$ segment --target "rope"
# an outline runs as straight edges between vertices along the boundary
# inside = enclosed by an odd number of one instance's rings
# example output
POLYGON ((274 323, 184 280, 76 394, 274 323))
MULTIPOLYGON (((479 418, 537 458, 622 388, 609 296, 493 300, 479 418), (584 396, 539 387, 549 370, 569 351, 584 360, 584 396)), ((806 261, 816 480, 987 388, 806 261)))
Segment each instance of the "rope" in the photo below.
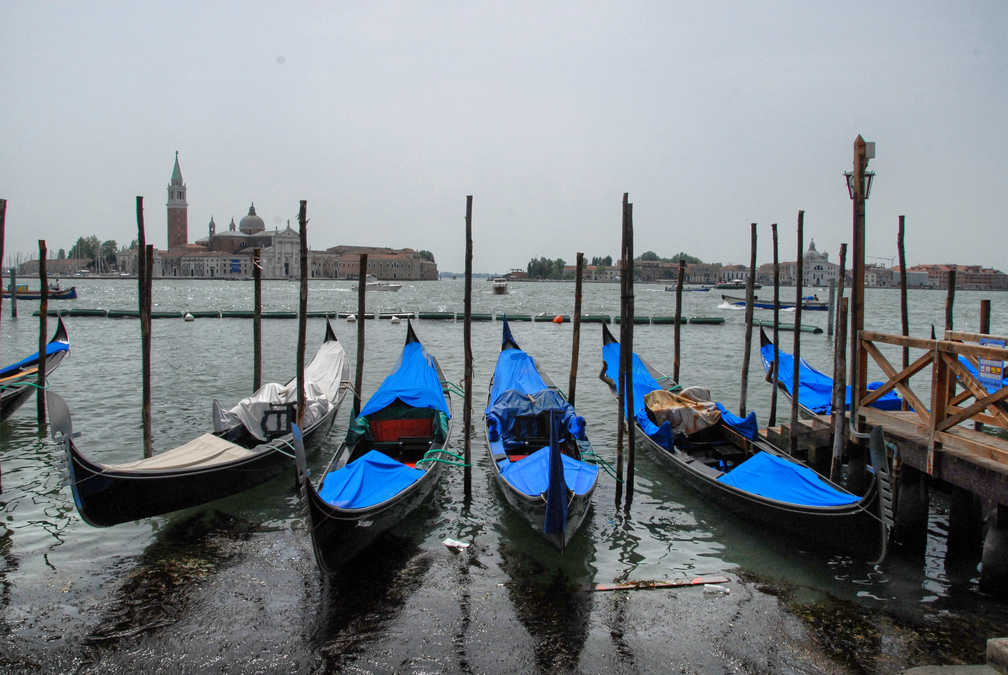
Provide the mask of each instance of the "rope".
POLYGON ((424 457, 416 462, 417 465, 426 462, 437 462, 447 464, 452 466, 471 467, 471 464, 464 463, 464 457, 451 452, 443 448, 434 448, 425 453, 424 457), (433 454, 445 454, 458 460, 458 462, 432 457, 433 454))
POLYGON ((623 480, 618 478, 615 471, 610 463, 593 451, 587 451, 582 453, 582 458, 597 465, 601 465, 602 467, 609 475, 620 483, 624 482, 623 480))
POLYGON ((26 381, 22 382, 16 382, 5 385, 0 386, 0 390, 10 389, 14 387, 20 387, 25 386, 43 390, 44 391, 49 389, 48 380, 46 380, 46 385, 40 387, 37 383, 33 382, 26 381))
POLYGON ((459 387, 453 383, 448 381, 442 381, 439 383, 450 391, 460 396, 464 397, 465 395, 464 391, 459 387))

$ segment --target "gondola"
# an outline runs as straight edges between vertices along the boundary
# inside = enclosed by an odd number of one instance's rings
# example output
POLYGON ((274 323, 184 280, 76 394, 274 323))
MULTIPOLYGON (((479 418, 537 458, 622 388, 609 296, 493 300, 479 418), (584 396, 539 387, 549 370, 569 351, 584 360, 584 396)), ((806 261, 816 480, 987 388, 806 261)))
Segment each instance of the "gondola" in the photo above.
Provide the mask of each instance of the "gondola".
MULTIPOLYGON (((92 526, 105 527, 193 507, 248 490, 275 477, 293 464, 292 425, 297 416, 297 377, 285 385, 268 383, 227 412, 214 400, 214 432, 205 434, 183 445, 142 460, 123 464, 102 465, 84 456, 73 439, 71 415, 63 399, 51 393, 47 395, 53 438, 65 448, 75 504, 83 520, 92 526)), ((326 437, 349 387, 350 366, 346 355, 327 320, 325 340, 303 373, 307 400, 304 421, 304 441, 314 448, 326 437)))
MULTIPOLYGON (((38 377, 39 355, 37 352, 23 360, 0 369, 0 422, 6 420, 28 400, 36 390, 38 377)), ((64 323, 60 317, 55 333, 46 346, 46 374, 47 378, 69 353, 69 340, 64 323)))
MULTIPOLYGON (((824 301, 820 301, 813 296, 808 296, 803 298, 802 303, 802 309, 809 311, 828 311, 828 302, 824 301)), ((753 307, 760 309, 774 309, 774 304, 772 300, 761 300, 754 295, 753 307)), ((732 305, 745 307, 746 303, 745 298, 726 295, 722 295, 722 299, 732 305)), ((797 302, 781 300, 777 305, 779 309, 786 310, 791 310, 795 309, 797 302)))
MULTIPOLYGON (((889 479, 881 427, 875 428, 870 445, 875 474, 867 493, 860 498, 803 466, 758 436, 755 415, 742 420, 717 403, 712 426, 699 430, 673 427, 670 420, 677 417, 660 408, 670 399, 686 408, 712 410, 708 403, 698 404, 706 390, 680 390, 679 395, 671 395, 679 386, 665 388, 658 383, 670 380, 634 353, 632 409, 636 436, 648 453, 675 478, 709 500, 745 520, 791 535, 804 543, 811 543, 870 561, 881 561, 885 555, 892 518, 889 479)), ((599 376, 608 383, 616 400, 620 345, 603 325, 603 355, 607 369, 599 376)), ((690 414, 679 414, 678 419, 690 419, 690 414)))
POLYGON ((533 358, 519 348, 504 316, 502 345, 490 384, 485 416, 486 439, 494 477, 509 504, 562 553, 588 513, 598 477, 598 466, 585 460, 595 455, 586 434, 584 418, 578 416, 559 389, 533 358))
MULTIPOLYGON (((828 415, 832 412, 833 379, 809 365, 803 358, 799 368, 799 407, 804 416, 828 415)), ((793 356, 777 348, 780 361, 778 372, 778 384, 788 397, 792 397, 793 381, 793 356)), ((760 357, 769 382, 774 356, 774 345, 761 326, 760 335, 760 357)), ((900 410, 904 401, 894 392, 888 392, 870 406, 882 410, 900 410)), ((851 389, 848 384, 846 392, 846 405, 848 410, 851 402, 851 389)), ((867 385, 868 390, 875 390, 883 383, 873 382, 867 385)))
POLYGON ((303 449, 295 442, 301 497, 306 502, 307 520, 317 564, 324 574, 333 574, 369 545, 380 535, 402 521, 431 494, 441 477, 449 457, 458 458, 447 450, 451 432, 452 409, 450 392, 437 360, 425 350, 408 321, 406 343, 398 362, 349 427, 346 438, 323 473, 317 489, 309 478, 303 449))

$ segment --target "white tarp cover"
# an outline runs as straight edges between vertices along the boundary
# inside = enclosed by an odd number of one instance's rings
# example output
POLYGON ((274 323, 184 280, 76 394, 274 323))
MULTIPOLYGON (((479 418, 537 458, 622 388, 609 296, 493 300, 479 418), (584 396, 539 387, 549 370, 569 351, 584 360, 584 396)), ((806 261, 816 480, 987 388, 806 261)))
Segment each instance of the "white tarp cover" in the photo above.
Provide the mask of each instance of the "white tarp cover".
MULTIPOLYGON (((324 343, 305 369, 306 408, 304 426, 309 427, 322 418, 334 407, 338 406, 341 384, 344 376, 349 378, 349 364, 342 346, 336 339, 324 343)), ((241 401, 230 410, 224 410, 216 398, 213 402, 213 414, 214 432, 219 433, 240 423, 244 425, 254 437, 264 441, 266 437, 261 425, 263 414, 270 409, 271 404, 297 403, 297 379, 295 378, 285 385, 270 383, 265 384, 251 396, 241 401)))
POLYGON ((205 434, 183 445, 161 453, 153 457, 133 462, 106 466, 109 469, 135 471, 153 471, 175 469, 200 468, 221 464, 253 456, 254 452, 210 434, 205 434))
POLYGON ((710 399, 709 391, 700 387, 690 387, 676 394, 661 389, 648 393, 645 397, 645 403, 654 415, 656 425, 661 426, 664 421, 668 420, 674 431, 688 435, 693 434, 716 424, 721 420, 721 413, 710 399))

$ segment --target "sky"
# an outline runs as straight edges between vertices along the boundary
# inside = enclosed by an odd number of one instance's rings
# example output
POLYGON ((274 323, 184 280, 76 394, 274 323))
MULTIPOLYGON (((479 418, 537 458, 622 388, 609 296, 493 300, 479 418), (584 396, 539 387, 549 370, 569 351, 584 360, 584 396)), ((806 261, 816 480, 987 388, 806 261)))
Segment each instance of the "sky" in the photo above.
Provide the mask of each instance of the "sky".
POLYGON ((750 223, 758 223, 758 263, 772 261, 770 223, 779 223, 782 260, 795 260, 797 214, 803 209, 805 238, 836 261, 841 242, 851 243, 852 207, 842 173, 852 169, 855 137, 876 142, 875 179, 866 208, 868 261, 889 265, 896 254, 898 216, 906 215, 906 262, 976 264, 1008 271, 1005 237, 1008 168, 1008 4, 1001 2, 556 2, 84 3, 6 0, 0 4, 0 196, 7 199, 5 254, 37 252, 40 237, 53 252, 91 234, 126 245, 137 236, 135 196, 144 196, 147 241, 165 249, 167 189, 177 151, 188 194, 189 241, 206 236, 211 216, 220 229, 246 215, 251 202, 269 227, 295 226, 299 200, 307 200, 309 246, 316 250, 342 244, 430 249, 443 272, 464 270, 466 195, 473 195, 473 269, 481 273, 525 267, 533 257, 619 256, 622 193, 633 203, 635 254, 651 250, 666 258, 682 251, 708 262, 749 263, 750 223))

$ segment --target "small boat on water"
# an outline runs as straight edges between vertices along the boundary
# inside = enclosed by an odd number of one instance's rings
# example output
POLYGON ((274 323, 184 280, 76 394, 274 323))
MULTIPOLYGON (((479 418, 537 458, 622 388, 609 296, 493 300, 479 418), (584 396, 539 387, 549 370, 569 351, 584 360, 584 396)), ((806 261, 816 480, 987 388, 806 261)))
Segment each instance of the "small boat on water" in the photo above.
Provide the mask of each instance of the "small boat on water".
MULTIPOLYGON (((71 287, 67 289, 61 288, 58 282, 50 285, 47 300, 56 300, 77 299, 76 287, 71 287)), ((29 290, 28 286, 20 284, 16 286, 17 294, 17 299, 28 301, 41 299, 41 290, 35 289, 29 290)), ((11 286, 9 285, 3 289, 2 294, 3 298, 11 298, 11 286)))
POLYGON ((509 504, 561 552, 580 526, 590 508, 592 494, 597 484, 598 465, 584 460, 595 456, 585 432, 585 421, 575 411, 555 384, 533 358, 520 349, 512 335, 505 315, 503 322, 502 346, 490 384, 485 416, 485 429, 494 478, 509 504))
POLYGON ((496 294, 504 294, 508 293, 507 278, 505 277, 496 277, 492 279, 493 287, 493 292, 496 294))
POLYGON ((432 493, 442 475, 449 458, 459 458, 447 450, 451 430, 452 408, 449 388, 437 360, 425 350, 408 321, 406 342, 398 362, 349 426, 346 438, 323 473, 316 487, 309 478, 303 448, 295 441, 299 482, 307 510, 307 521, 317 564, 324 574, 333 574, 386 531, 401 522, 432 493))
MULTIPOLYGON (((711 287, 685 287, 681 290, 684 292, 707 292, 711 290, 711 287)), ((677 287, 675 286, 665 286, 665 292, 677 292, 677 287)))
MULTIPOLYGON (((231 409, 225 411, 215 399, 213 404, 214 432, 204 434, 183 445, 141 460, 122 464, 103 465, 84 456, 75 443, 69 409, 61 397, 51 392, 47 395, 53 439, 63 447, 66 454, 74 500, 82 519, 90 525, 101 527, 137 520, 203 504, 248 490, 273 478, 292 465, 293 422, 297 419, 298 386, 296 377, 285 385, 269 383, 231 409)), ((350 366, 346 355, 327 320, 324 342, 304 371, 306 406, 303 423, 304 441, 314 447, 328 434, 350 384, 350 366)))
MULTIPOLYGON (((0 422, 4 421, 23 405, 37 389, 39 361, 39 353, 37 352, 20 361, 0 368, 0 422)), ((46 376, 53 372, 69 353, 69 340, 64 323, 60 317, 55 333, 46 346, 46 376)))
MULTIPOLYGON (((724 282, 720 282, 715 285, 715 288, 721 290, 745 290, 747 287, 747 282, 740 279, 736 279, 724 282)), ((754 284, 754 289, 761 289, 762 285, 758 283, 754 284)))
MULTIPOLYGON (((395 282, 383 281, 379 281, 375 275, 367 274, 365 280, 365 291, 385 291, 394 292, 400 290, 402 285, 395 282)), ((359 285, 353 285, 355 289, 359 287, 359 285)))
MULTIPOLYGON (((802 309, 813 311, 828 311, 828 303, 825 301, 819 301, 817 296, 805 296, 802 301, 802 309)), ((753 307, 761 309, 774 309, 774 304, 772 300, 760 300, 758 296, 754 296, 753 307)), ((732 305, 745 307, 746 303, 745 298, 736 297, 727 295, 722 295, 722 299, 732 305)), ((781 300, 777 306, 781 309, 794 309, 797 302, 781 300)))
MULTIPOLYGON (((833 378, 813 368, 802 358, 799 367, 799 407, 808 416, 832 414, 833 378)), ((793 374, 794 362, 793 355, 777 348, 780 360, 778 375, 778 384, 789 398, 793 396, 793 374)), ((760 357, 769 382, 774 356, 774 345, 761 326, 760 333, 760 357)), ((888 392, 870 406, 882 410, 901 410, 903 400, 894 392, 888 392)), ((851 389, 848 384, 846 394, 846 407, 850 409, 851 397, 851 389)), ((874 382, 867 385, 868 390, 877 389, 882 383, 874 382)))
MULTIPOLYGON (((880 561, 885 556, 892 515, 889 478, 881 427, 875 427, 871 444, 872 463, 876 468, 871 485, 864 497, 858 497, 807 468, 759 437, 754 413, 743 419, 733 415, 722 405, 711 401, 707 390, 694 387, 684 390, 634 353, 632 401, 627 401, 636 435, 648 454, 681 483, 741 518, 827 548, 852 554, 865 560, 880 561), (658 382, 672 384, 667 389, 658 382)), ((607 368, 600 377, 608 383, 616 400, 620 345, 603 324, 603 355, 607 368)))

